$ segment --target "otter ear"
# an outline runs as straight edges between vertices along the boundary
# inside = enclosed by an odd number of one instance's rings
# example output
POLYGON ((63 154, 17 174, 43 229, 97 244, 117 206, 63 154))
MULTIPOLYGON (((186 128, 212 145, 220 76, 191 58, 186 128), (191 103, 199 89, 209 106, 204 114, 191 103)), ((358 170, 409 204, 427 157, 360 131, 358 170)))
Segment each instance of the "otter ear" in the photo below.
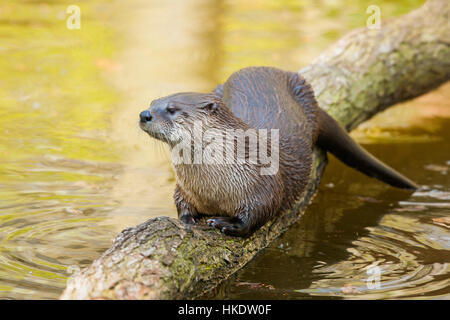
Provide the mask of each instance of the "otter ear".
POLYGON ((215 102, 209 102, 209 103, 204 104, 202 108, 209 112, 215 112, 218 108, 219 107, 217 103, 215 102))

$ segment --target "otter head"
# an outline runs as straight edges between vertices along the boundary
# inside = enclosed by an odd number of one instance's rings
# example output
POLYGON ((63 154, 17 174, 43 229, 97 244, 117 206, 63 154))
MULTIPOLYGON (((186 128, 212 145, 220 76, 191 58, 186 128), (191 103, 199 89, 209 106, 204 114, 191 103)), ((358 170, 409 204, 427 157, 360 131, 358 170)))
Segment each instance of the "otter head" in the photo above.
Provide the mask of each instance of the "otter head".
POLYGON ((142 130, 146 132, 152 137, 167 143, 171 146, 175 145, 187 135, 191 135, 195 121, 200 121, 205 122, 218 110, 222 100, 217 96, 213 94, 189 93, 178 93, 152 101, 149 108, 141 112, 139 124, 142 130))

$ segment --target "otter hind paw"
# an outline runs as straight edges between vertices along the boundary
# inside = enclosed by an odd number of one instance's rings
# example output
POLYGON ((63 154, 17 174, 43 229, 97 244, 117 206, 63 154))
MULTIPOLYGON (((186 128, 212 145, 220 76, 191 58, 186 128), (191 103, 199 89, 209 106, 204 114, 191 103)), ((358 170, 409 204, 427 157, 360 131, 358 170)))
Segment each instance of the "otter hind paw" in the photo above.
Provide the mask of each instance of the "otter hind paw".
POLYGON ((207 224, 212 227, 216 228, 226 235, 240 237, 244 237, 249 234, 247 226, 240 220, 235 218, 227 217, 216 217, 207 220, 207 224))

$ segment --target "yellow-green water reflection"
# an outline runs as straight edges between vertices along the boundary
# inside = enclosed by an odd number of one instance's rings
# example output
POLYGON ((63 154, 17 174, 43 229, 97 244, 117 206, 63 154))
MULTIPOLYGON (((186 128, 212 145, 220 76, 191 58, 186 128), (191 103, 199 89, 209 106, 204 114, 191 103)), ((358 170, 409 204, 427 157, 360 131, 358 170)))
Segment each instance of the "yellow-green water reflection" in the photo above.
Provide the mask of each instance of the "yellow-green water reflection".
MULTIPOLYGON (((122 229, 158 215, 176 216, 172 198, 174 178, 164 147, 148 138, 137 126, 137 115, 153 98, 179 91, 209 91, 236 70, 249 65, 271 65, 290 70, 296 70, 307 64, 330 44, 351 29, 365 26, 367 5, 375 3, 381 7, 383 19, 403 14, 421 5, 423 1, 314 1, 287 0, 233 1, 185 0, 181 1, 115 0, 77 1, 82 13, 81 30, 66 29, 66 1, 24 1, 2 0, 0 6, 0 298, 58 298, 73 267, 86 265, 108 248, 115 234, 122 229)), ((447 295, 444 284, 448 279, 448 230, 437 219, 448 216, 447 199, 450 182, 443 172, 448 170, 448 119, 449 90, 447 86, 415 103, 398 108, 391 114, 404 120, 401 127, 387 114, 353 134, 362 141, 374 143, 369 148, 380 157, 432 189, 424 195, 405 200, 389 188, 355 173, 332 161, 318 199, 302 222, 211 297, 289 297, 342 296, 341 286, 357 286, 364 274, 361 269, 372 262, 386 267, 386 280, 404 279, 421 270, 427 281, 412 281, 414 290, 433 296, 447 295), (241 284, 249 282, 267 284, 272 290, 241 284), (391 252, 397 250, 406 254, 397 259, 391 252), (333 236, 343 240, 329 244, 333 236), (286 268, 273 267, 280 263, 286 268)), ((379 291, 366 293, 378 298, 409 295, 402 291, 409 283, 400 280, 398 285, 379 291)))

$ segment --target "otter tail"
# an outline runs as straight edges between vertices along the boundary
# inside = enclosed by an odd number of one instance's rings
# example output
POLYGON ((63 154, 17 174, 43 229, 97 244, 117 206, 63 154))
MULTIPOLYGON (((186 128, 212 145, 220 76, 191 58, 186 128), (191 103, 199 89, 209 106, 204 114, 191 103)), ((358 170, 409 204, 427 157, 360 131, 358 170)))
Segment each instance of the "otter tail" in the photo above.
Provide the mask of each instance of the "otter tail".
POLYGON ((355 142, 347 133, 343 127, 324 111, 318 108, 320 110, 318 114, 319 129, 317 141, 318 145, 335 155, 340 160, 349 166, 354 168, 371 177, 374 177, 390 185, 395 187, 413 190, 419 188, 415 183, 377 159, 355 142))

